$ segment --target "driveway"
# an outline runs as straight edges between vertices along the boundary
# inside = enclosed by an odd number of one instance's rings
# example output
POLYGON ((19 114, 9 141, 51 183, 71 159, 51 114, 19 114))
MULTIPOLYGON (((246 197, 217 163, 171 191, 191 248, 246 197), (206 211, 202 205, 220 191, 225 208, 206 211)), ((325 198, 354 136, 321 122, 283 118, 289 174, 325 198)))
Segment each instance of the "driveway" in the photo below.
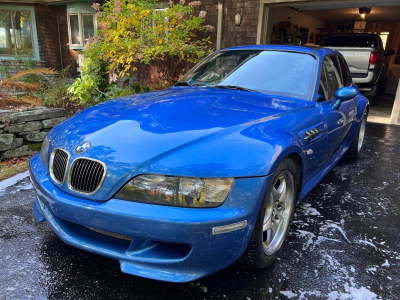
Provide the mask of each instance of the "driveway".
POLYGON ((0 183, 0 290, 0 299, 202 299, 364 299, 400 299, 400 127, 369 123, 362 157, 356 162, 341 161, 298 207, 288 240, 277 262, 267 270, 257 270, 237 263, 215 274, 196 282, 184 284, 174 284, 149 280, 120 273, 119 262, 73 248, 65 244, 53 233, 47 223, 36 223, 32 208, 34 192, 26 174, 0 183))

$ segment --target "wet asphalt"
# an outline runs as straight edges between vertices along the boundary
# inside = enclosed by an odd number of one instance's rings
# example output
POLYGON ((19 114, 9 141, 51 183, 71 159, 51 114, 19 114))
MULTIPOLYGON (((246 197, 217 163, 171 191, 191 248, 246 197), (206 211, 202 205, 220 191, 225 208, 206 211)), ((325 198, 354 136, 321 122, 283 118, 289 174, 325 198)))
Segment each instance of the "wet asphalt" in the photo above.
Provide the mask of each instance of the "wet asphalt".
POLYGON ((306 198, 298 207, 291 231, 280 257, 274 265, 264 270, 253 269, 238 262, 222 271, 193 283, 173 284, 145 279, 120 273, 119 262, 68 246, 53 233, 48 224, 36 222, 32 208, 34 193, 28 177, 0 192, 0 299, 202 299, 396 299, 400 298, 400 127, 369 123, 362 155, 357 161, 341 160, 338 164, 306 198))

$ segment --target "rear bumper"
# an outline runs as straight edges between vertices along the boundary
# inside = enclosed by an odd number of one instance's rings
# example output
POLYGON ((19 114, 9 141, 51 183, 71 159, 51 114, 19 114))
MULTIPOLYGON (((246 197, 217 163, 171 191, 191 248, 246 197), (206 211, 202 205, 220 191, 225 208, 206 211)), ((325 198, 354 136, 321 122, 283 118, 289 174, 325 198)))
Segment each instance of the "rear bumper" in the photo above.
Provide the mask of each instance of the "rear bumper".
POLYGON ((364 76, 360 77, 356 77, 355 74, 352 76, 353 82, 359 85, 363 84, 367 85, 371 85, 371 86, 375 83, 374 79, 375 75, 375 72, 373 71, 368 71, 368 72, 364 78, 364 76))
POLYGON ((183 282, 192 281, 215 272, 235 262, 243 253, 248 243, 267 187, 272 176, 237 179, 227 201, 221 206, 216 208, 200 209, 172 207, 145 204, 112 199, 104 202, 94 201, 73 196, 62 191, 51 182, 46 169, 40 160, 39 155, 35 155, 30 162, 31 179, 36 191, 34 208, 38 221, 47 220, 57 235, 66 243, 81 249, 119 260, 122 272, 153 279, 175 282, 183 282), (230 232, 216 235, 211 232, 214 227, 237 223, 245 220, 248 224, 245 228, 230 232), (129 240, 99 233, 98 230, 123 236, 129 240))

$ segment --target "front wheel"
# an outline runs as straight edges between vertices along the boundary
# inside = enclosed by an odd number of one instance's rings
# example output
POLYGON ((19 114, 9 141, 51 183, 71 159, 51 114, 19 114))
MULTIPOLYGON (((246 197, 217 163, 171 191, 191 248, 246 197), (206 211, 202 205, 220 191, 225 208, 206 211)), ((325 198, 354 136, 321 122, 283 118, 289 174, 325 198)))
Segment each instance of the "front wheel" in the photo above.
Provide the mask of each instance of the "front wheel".
POLYGON ((365 112, 359 126, 359 128, 353 141, 351 145, 346 154, 347 157, 351 159, 357 159, 361 151, 363 144, 365 135, 367 120, 368 115, 367 112, 365 112))
POLYGON ((275 171, 267 190, 263 203, 259 212, 255 227, 248 245, 241 259, 245 263, 251 266, 260 268, 264 268, 272 264, 278 256, 282 248, 282 245, 288 233, 293 217, 296 204, 297 192, 296 174, 297 170, 293 161, 289 158, 285 158, 275 171))

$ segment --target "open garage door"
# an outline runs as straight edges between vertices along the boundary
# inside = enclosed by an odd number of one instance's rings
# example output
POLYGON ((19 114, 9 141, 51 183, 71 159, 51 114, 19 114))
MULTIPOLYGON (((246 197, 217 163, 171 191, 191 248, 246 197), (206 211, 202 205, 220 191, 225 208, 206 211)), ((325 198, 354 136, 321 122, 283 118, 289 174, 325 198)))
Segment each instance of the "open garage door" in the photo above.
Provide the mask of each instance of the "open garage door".
MULTIPOLYGON (((369 62, 370 52, 366 60, 366 65, 357 69, 354 65, 355 75, 352 71, 354 81, 358 84, 360 89, 370 98, 370 102, 376 101, 377 108, 372 110, 372 116, 376 113, 377 121, 381 122, 390 123, 390 117, 400 77, 400 0, 372 0, 346 1, 340 0, 306 1, 261 0, 260 12, 259 33, 259 43, 267 44, 315 45, 319 47, 325 39, 340 34, 352 36, 339 41, 342 47, 351 45, 350 41, 361 45, 361 34, 371 33, 377 35, 377 40, 371 43, 377 45, 381 39, 384 59, 384 75, 380 75, 377 81, 370 80, 369 62), (393 50, 394 54, 387 56, 386 50, 393 50), (356 75, 361 77, 356 79, 356 75)), ((331 47, 339 46, 331 44, 331 47)))

